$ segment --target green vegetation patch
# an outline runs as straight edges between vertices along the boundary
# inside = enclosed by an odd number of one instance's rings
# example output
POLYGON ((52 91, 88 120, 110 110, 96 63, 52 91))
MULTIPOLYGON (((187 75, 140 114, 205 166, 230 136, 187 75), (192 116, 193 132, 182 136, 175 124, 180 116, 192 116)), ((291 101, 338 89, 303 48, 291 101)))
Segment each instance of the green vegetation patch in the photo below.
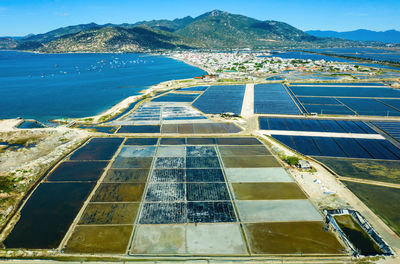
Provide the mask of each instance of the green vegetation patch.
POLYGON ((370 180, 386 182, 393 183, 400 183, 400 161, 383 161, 352 159, 325 158, 316 158, 320 161, 326 165, 334 171, 340 176, 370 180))
POLYGON ((299 158, 295 156, 288 156, 290 157, 286 157, 285 161, 290 165, 294 165, 294 166, 298 165, 299 161, 299 158))
POLYGON ((12 177, 8 176, 4 176, 0 175, 0 193, 10 193, 14 188, 14 179, 12 177))
POLYGON ((110 114, 106 115, 105 115, 99 118, 98 122, 100 122, 100 123, 107 120, 111 118, 113 116, 110 114))
POLYGON ((345 185, 376 214, 387 224, 391 227, 393 231, 400 235, 400 203, 398 202, 400 199, 400 189, 379 186, 349 182, 344 181, 345 185))

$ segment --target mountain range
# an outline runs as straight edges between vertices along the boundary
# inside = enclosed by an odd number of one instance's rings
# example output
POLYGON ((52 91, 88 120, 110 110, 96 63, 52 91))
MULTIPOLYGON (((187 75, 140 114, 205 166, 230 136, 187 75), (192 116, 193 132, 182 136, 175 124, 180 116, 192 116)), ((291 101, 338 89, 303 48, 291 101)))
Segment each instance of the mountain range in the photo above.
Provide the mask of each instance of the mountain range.
POLYGON ((315 30, 307 31, 305 32, 313 36, 320 37, 339 38, 356 41, 375 41, 385 43, 400 43, 400 31, 395 30, 379 31, 374 31, 362 29, 351 31, 342 32, 332 31, 327 31, 315 30))
POLYGON ((43 34, 31 35, 21 38, 0 38, 0 49, 8 49, 25 50, 54 53, 59 52, 128 52, 149 51, 171 49, 239 49, 248 48, 252 49, 273 48, 325 47, 355 45, 353 41, 341 39, 315 37, 284 22, 269 20, 263 21, 241 15, 233 14, 218 10, 214 10, 194 18, 189 16, 180 19, 143 21, 132 24, 111 24, 99 25, 94 23, 71 26, 56 29, 43 34))

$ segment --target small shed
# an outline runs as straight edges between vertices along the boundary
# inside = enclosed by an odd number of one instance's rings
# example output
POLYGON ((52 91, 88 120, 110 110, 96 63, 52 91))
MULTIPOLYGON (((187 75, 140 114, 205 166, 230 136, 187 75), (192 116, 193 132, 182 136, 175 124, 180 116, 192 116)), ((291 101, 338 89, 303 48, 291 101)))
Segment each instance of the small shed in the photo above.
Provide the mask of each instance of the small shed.
POLYGON ((304 160, 299 160, 298 165, 297 164, 298 168, 299 168, 303 170, 308 170, 312 169, 312 167, 310 163, 308 161, 304 160))

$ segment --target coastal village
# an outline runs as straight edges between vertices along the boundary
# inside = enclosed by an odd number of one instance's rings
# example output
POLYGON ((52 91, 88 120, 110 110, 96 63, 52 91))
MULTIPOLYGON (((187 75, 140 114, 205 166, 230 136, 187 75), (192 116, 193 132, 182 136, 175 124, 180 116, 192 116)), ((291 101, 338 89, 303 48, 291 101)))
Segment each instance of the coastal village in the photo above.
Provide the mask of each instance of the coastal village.
POLYGON ((269 52, 190 52, 182 51, 180 52, 172 52, 163 54, 173 58, 204 69, 212 76, 218 75, 220 78, 231 79, 252 79, 263 78, 267 76, 280 76, 275 80, 284 80, 286 75, 292 71, 311 74, 319 72, 329 76, 334 76, 338 74, 349 74, 350 77, 352 73, 360 74, 359 73, 369 76, 376 76, 381 73, 381 69, 365 66, 361 66, 356 64, 343 63, 332 61, 304 59, 288 59, 280 58, 278 54, 273 55, 269 52))

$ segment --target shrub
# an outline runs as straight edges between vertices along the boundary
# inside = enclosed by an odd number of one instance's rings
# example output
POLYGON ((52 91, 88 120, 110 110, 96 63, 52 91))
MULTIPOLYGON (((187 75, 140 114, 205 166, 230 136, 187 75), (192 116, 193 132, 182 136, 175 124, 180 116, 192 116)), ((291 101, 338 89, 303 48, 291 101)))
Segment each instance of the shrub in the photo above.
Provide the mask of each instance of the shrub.
POLYGON ((292 165, 296 166, 298 164, 299 160, 299 158, 295 156, 290 156, 286 158, 286 162, 290 165, 292 165))

